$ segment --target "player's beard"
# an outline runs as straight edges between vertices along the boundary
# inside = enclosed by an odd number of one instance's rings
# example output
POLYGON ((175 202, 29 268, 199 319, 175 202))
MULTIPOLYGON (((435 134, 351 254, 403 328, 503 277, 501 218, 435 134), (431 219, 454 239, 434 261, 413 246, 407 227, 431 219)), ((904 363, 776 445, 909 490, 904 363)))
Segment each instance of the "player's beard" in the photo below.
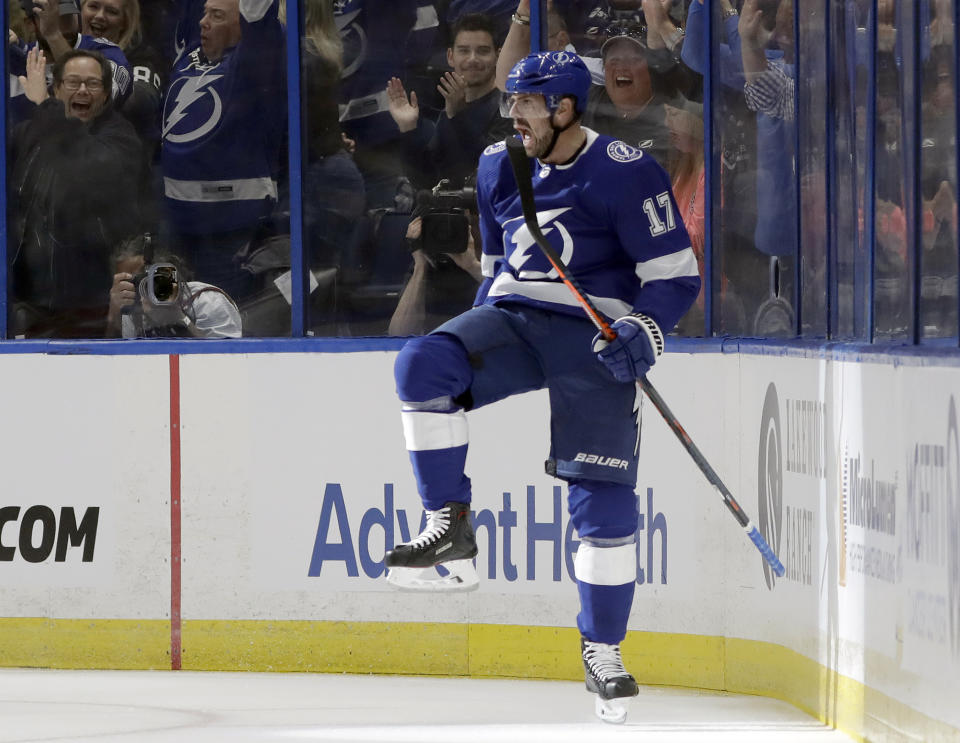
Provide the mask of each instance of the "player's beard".
MULTIPOLYGON (((542 159, 549 156, 555 145, 560 132, 557 127, 553 124, 553 114, 549 118, 544 120, 549 122, 550 128, 546 131, 539 133, 535 131, 528 121, 524 120, 518 120, 518 122, 529 135, 530 148, 527 151, 527 155, 533 158, 542 159)), ((527 143, 526 140, 524 143, 526 148, 527 143)))

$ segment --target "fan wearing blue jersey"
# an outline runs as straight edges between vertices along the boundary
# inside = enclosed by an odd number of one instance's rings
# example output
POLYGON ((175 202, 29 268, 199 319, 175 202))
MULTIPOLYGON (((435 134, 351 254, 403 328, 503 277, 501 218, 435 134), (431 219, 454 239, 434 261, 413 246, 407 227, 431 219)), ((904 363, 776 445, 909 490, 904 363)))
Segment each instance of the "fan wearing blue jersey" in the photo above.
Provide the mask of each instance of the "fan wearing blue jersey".
POLYGON ((238 268, 233 257, 253 240, 262 221, 271 215, 278 199, 278 182, 281 166, 281 148, 286 120, 283 29, 278 19, 278 0, 185 0, 178 37, 185 45, 173 68, 164 104, 161 153, 169 248, 192 264, 197 279, 221 287, 240 302, 254 289, 249 276, 238 268))
POLYGON ((565 285, 534 242, 523 218, 518 190, 503 142, 489 147, 480 158, 477 184, 484 280, 472 309, 404 346, 394 366, 405 437, 427 519, 425 528, 414 540, 397 546, 384 557, 390 582, 402 588, 444 591, 475 588, 478 578, 470 560, 477 554, 470 514, 471 482, 464 472, 468 440, 466 412, 522 392, 548 388, 551 408, 551 444, 547 472, 568 482, 568 510, 581 540, 574 565, 580 600, 579 624, 587 688, 597 694, 597 713, 607 721, 622 721, 626 714, 618 700, 637 694, 637 684, 621 664, 620 645, 625 636, 636 579, 635 536, 638 524, 636 487, 639 437, 637 378, 646 373, 663 351, 664 337, 694 302, 700 287, 697 263, 665 173, 651 156, 622 142, 596 133, 579 124, 590 86, 590 74, 578 55, 562 51, 533 54, 517 63, 508 77, 509 113, 529 157, 539 225, 582 288, 611 320, 618 337, 609 344, 600 339, 565 285), (431 569, 441 564, 450 574, 430 581, 431 569))

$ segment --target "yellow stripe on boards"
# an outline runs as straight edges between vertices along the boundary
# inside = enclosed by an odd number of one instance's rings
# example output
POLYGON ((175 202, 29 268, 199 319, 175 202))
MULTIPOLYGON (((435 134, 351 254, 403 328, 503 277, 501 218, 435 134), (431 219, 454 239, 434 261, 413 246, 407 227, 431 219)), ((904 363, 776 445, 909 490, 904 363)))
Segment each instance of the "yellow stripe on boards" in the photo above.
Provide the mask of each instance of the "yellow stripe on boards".
POLYGON ((467 676, 468 625, 443 623, 362 623, 315 621, 216 620, 189 620, 182 623, 183 670, 254 671, 291 671, 344 673, 467 676))
POLYGON ((170 624, 167 620, 69 619, 25 618, 0 618, 0 667, 22 667, 76 669, 162 670, 170 669, 170 624))
MULTIPOLYGON (((182 626, 182 669, 197 671, 281 671, 364 674, 500 677, 583 681, 577 629, 483 624, 241 620, 185 620, 182 626)), ((960 741, 960 730, 933 719, 853 679, 843 676, 796 652, 771 643, 733 638, 631 631, 622 646, 624 663, 641 684, 675 686, 771 697, 784 700, 859 740, 912 738, 928 741, 960 741)), ((169 670, 170 624, 165 620, 0 618, 0 667, 40 667, 74 669, 169 670)), ((888 676, 883 661, 867 655, 867 676, 888 676)))

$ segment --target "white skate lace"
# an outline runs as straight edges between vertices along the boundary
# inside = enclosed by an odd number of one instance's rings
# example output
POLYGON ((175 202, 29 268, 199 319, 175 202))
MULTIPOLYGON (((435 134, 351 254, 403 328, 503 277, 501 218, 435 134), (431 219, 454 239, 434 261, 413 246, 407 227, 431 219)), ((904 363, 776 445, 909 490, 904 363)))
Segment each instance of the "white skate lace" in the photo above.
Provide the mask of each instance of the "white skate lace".
POLYGON ((447 531, 450 524, 451 510, 449 506, 435 511, 426 510, 427 522, 424 529, 415 539, 408 543, 411 548, 418 548, 430 545, 439 540, 447 531))
POLYGON ((619 677, 628 675, 623 665, 619 646, 585 641, 583 655, 592 674, 603 682, 619 677))

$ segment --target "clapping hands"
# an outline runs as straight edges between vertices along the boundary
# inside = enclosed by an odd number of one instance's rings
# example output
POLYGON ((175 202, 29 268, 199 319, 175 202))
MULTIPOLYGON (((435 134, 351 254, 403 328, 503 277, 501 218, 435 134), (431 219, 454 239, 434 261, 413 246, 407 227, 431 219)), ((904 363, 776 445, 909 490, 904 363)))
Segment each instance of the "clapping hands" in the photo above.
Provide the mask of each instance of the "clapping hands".
POLYGON ((416 92, 412 91, 408 97, 402 82, 396 77, 392 77, 388 82, 386 90, 388 101, 389 112, 402 133, 414 130, 418 124, 420 112, 416 92))

